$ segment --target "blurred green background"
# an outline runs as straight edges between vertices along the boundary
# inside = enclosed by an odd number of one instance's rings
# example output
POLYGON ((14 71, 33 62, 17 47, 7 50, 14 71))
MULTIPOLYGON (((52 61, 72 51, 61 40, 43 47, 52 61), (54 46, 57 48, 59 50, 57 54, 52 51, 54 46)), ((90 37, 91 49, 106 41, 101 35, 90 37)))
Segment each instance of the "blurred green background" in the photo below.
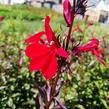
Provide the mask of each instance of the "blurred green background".
MULTIPOLYGON (((0 23, 0 109, 35 109, 35 98, 37 94, 37 90, 35 88, 33 83, 35 81, 39 82, 40 85, 43 85, 45 81, 42 77, 40 73, 34 74, 30 74, 28 68, 29 63, 28 59, 24 54, 23 50, 24 52, 25 47, 24 40, 25 39, 29 36, 44 29, 43 22, 45 16, 47 15, 51 16, 52 20, 51 21, 51 26, 56 33, 57 37, 59 35, 64 35, 61 31, 61 29, 65 31, 65 33, 68 28, 65 27, 65 23, 62 15, 55 12, 49 9, 42 8, 42 9, 32 7, 23 5, 8 6, 4 6, 0 5, 0 16, 4 16, 4 20, 0 23), (19 65, 19 60, 21 64, 21 66, 19 66, 19 65), (21 57, 20 61, 19 57, 21 57)), ((94 56, 93 56, 89 53, 85 55, 81 62, 75 59, 72 59, 73 64, 72 65, 72 74, 66 74, 68 73, 63 74, 61 79, 66 83, 62 88, 61 98, 67 107, 67 109, 109 109, 109 54, 108 48, 109 40, 109 25, 105 25, 97 23, 96 23, 92 26, 91 26, 84 31, 82 32, 76 32, 72 33, 73 38, 74 37, 78 40, 83 39, 83 43, 88 41, 91 37, 96 37, 100 39, 101 45, 104 49, 105 55, 104 59, 106 62, 106 66, 101 65, 94 56), (102 38, 104 37, 106 41, 106 48, 102 43, 102 38)), ((83 21, 79 21, 75 19, 74 25, 73 29, 78 23, 82 24, 80 26, 82 30, 87 26, 87 22, 83 21)))

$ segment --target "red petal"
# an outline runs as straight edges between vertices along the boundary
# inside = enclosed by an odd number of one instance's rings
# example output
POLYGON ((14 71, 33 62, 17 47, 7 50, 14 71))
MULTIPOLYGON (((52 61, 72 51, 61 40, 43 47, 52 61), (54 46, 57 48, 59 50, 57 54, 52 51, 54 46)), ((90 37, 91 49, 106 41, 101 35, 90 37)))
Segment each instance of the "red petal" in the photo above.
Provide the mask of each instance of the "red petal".
POLYGON ((40 59, 33 59, 30 63, 30 71, 37 71, 37 70, 41 71, 43 76, 48 80, 52 78, 55 74, 57 69, 57 63, 55 53, 53 54, 47 55, 44 57, 40 59))
POLYGON ((99 54, 101 54, 104 58, 104 53, 103 49, 98 48, 98 50, 99 54))
POLYGON ((36 58, 32 59, 32 61, 30 63, 30 71, 37 71, 37 70, 41 71, 47 64, 47 61, 48 63, 50 56, 49 58, 49 54, 46 54, 46 55, 40 58, 36 58))
POLYGON ((97 38, 93 38, 88 42, 94 44, 99 45, 99 40, 97 38))
POLYGON ((41 36, 45 34, 44 32, 40 32, 35 34, 34 35, 29 37, 29 38, 25 40, 25 43, 29 44, 30 43, 34 43, 39 41, 41 36))
POLYGON ((68 26, 71 24, 71 15, 70 10, 71 6, 69 0, 64 0, 63 7, 63 12, 65 20, 68 26))
POLYGON ((62 48, 57 48, 56 50, 56 54, 62 57, 68 58, 68 53, 62 48))
POLYGON ((49 48, 45 45, 43 44, 35 43, 30 45, 26 48, 25 52, 28 57, 33 58, 38 58, 43 57, 50 52, 50 48, 49 48))
POLYGON ((100 56, 99 52, 97 50, 93 50, 92 53, 92 54, 96 56, 99 61, 104 65, 105 65, 104 59, 103 61, 102 58, 100 56))
POLYGON ((48 80, 49 80, 55 75, 57 68, 57 62, 55 52, 54 55, 53 53, 51 57, 50 55, 50 59, 42 70, 42 73, 44 77, 48 80))
POLYGON ((98 60, 104 65, 105 65, 105 61, 100 57, 97 57, 98 60))
POLYGON ((51 43, 49 42, 54 41, 56 45, 56 46, 60 46, 59 42, 56 37, 49 24, 50 22, 50 17, 48 16, 46 16, 45 21, 45 31, 47 38, 48 42, 51 43))
POLYGON ((41 59, 42 61, 42 57, 40 60, 36 58, 37 59, 32 59, 30 63, 30 69, 31 73, 33 71, 40 71, 44 63, 42 63, 41 59))
POLYGON ((51 42, 53 37, 53 33, 51 28, 49 24, 50 22, 50 17, 48 16, 46 16, 45 21, 45 34, 46 32, 48 42, 51 42))

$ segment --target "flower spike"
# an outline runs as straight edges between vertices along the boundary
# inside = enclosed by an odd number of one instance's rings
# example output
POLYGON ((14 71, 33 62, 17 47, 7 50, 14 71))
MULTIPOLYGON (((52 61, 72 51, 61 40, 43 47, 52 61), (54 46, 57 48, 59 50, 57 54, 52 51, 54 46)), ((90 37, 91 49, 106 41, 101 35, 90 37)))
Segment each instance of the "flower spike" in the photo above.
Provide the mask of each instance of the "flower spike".
POLYGON ((71 25, 71 14, 70 9, 71 11, 71 6, 69 0, 64 0, 63 7, 63 12, 64 18, 68 27, 69 26, 71 25))

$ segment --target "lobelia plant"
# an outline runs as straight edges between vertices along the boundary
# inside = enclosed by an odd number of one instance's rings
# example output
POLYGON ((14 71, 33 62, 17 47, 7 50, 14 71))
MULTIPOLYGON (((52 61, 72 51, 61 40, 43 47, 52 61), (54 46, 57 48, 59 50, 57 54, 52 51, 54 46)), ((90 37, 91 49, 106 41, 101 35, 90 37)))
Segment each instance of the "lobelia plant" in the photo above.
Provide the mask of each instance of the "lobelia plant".
POLYGON ((55 34, 50 26, 50 17, 48 16, 46 16, 44 25, 45 29, 45 30, 35 34, 26 39, 25 42, 28 45, 25 51, 25 54, 31 59, 30 64, 30 72, 36 71, 34 72, 40 71, 46 80, 46 84, 43 86, 39 86, 39 84, 35 82, 35 86, 38 90, 39 92, 36 98, 36 109, 66 109, 65 105, 60 101, 60 94, 63 81, 60 79, 63 73, 70 72, 71 70, 70 65, 71 67, 71 57, 79 56, 83 53, 86 52, 90 52, 97 57, 98 60, 104 65, 105 65, 105 63, 101 57, 102 55, 103 57, 103 51, 99 46, 99 40, 96 38, 92 38, 87 44, 81 45, 77 43, 75 46, 74 42, 75 44, 75 40, 74 37, 71 37, 72 30, 72 26, 74 21, 75 16, 79 13, 79 9, 82 7, 86 8, 87 0, 73 0, 73 4, 71 7, 71 4, 69 0, 64 0, 63 5, 63 11, 64 19, 65 19, 68 30, 68 32, 65 38, 62 38, 63 36, 56 37, 55 34), (68 46, 70 45, 74 45, 72 47, 68 46))

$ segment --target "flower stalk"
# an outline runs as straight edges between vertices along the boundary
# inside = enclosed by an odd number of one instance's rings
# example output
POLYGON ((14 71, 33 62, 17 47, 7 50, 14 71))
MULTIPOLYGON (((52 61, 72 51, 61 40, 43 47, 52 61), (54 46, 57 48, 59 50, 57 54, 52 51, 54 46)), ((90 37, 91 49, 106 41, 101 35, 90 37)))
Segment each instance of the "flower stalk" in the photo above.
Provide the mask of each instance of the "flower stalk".
POLYGON ((56 77, 55 80, 55 81, 53 85, 52 94, 50 99, 47 104, 46 103, 45 109, 49 109, 50 106, 55 96, 55 92, 57 84, 58 81, 60 76, 60 72, 58 72, 56 77))
POLYGON ((71 13, 71 22, 68 33, 67 38, 66 45, 66 49, 67 51, 68 47, 71 35, 73 23, 74 22, 75 12, 76 1, 74 0, 73 3, 73 9, 71 13))

